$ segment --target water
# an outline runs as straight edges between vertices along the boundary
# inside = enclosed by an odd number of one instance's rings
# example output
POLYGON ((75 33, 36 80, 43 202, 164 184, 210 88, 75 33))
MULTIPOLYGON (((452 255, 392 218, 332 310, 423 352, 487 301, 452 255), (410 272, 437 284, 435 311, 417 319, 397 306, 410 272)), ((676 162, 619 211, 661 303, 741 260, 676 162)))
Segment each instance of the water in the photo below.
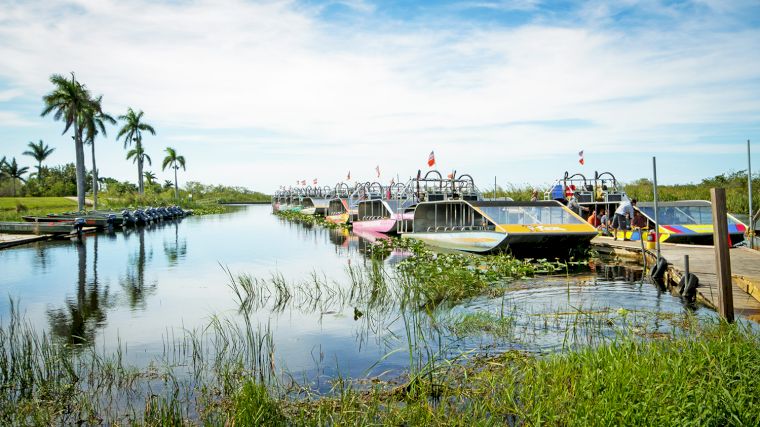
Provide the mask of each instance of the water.
MULTIPOLYGON (((641 281, 641 270, 603 265, 570 277, 537 277, 516 282, 514 290, 499 298, 479 298, 427 312, 399 309, 395 304, 357 307, 351 299, 346 268, 370 265, 363 251, 369 243, 345 231, 305 227, 271 215, 269 206, 248 206, 224 215, 191 217, 150 227, 86 236, 84 242, 60 241, 41 243, 0 251, 0 291, 8 297, 0 300, 0 318, 7 323, 11 299, 19 302, 26 317, 38 330, 48 330, 61 340, 74 344, 93 345, 110 352, 120 344, 127 347, 126 358, 139 366, 161 355, 171 337, 207 325, 214 315, 239 321, 242 316, 229 284, 228 268, 233 274, 246 273, 264 279, 280 273, 288 283, 301 282, 301 292, 282 304, 273 295, 249 313, 250 324, 271 331, 277 367, 317 381, 339 374, 358 377, 388 370, 392 374, 409 368, 409 339, 421 358, 431 354, 454 355, 467 351, 485 352, 512 349, 541 352, 555 350, 596 337, 614 336, 613 325, 628 324, 642 331, 642 336, 672 331, 670 320, 689 310, 678 298, 659 292, 655 286, 641 281), (498 338, 486 333, 460 335, 451 331, 464 315, 477 312, 512 316, 511 333, 498 338), (331 286, 318 297, 308 294, 313 273, 331 286)), ((385 260, 386 267, 401 259, 405 254, 396 252, 385 260)), ((696 308, 701 315, 712 316, 712 311, 696 308)))

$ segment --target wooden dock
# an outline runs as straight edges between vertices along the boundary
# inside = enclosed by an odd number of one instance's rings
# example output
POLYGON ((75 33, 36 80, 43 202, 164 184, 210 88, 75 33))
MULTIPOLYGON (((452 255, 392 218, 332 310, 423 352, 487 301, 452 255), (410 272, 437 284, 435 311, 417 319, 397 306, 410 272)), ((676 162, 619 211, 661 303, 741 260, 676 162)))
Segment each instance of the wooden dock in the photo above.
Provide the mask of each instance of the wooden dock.
MULTIPOLYGON (((677 284, 685 270, 684 255, 689 255, 689 271, 699 277, 698 298, 705 304, 716 309, 718 305, 718 288, 716 275, 715 252, 714 246, 692 245, 661 243, 661 255, 668 261, 669 265, 666 279, 669 284, 677 284)), ((746 248, 731 248, 730 253, 733 291, 734 312, 751 320, 760 322, 760 252, 746 248)), ((626 257, 635 257, 643 261, 641 241, 630 241, 614 240, 610 237, 603 237, 599 236, 592 240, 593 247, 601 253, 608 253, 626 257)), ((647 265, 652 265, 656 258, 656 251, 643 249, 647 259, 647 265)))
POLYGON ((0 249, 2 249, 14 246, 21 245, 38 241, 42 240, 46 240, 52 237, 52 235, 35 235, 13 234, 4 234, 0 233, 0 249))
MULTIPOLYGON (((54 235, 50 234, 35 235, 31 234, 8 234, 0 233, 0 249, 10 248, 11 247, 40 241, 49 240, 55 238, 71 238, 76 236, 76 233, 54 235)), ((82 232, 86 234, 91 233, 96 231, 96 227, 83 227, 82 232)))

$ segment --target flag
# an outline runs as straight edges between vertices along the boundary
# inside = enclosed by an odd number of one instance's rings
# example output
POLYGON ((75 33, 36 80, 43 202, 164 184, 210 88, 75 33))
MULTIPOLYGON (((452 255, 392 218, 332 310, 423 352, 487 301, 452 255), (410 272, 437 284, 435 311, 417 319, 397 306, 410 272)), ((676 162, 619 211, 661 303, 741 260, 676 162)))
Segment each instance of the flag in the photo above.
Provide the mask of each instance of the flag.
POLYGON ((380 176, 380 169, 378 164, 375 169, 377 174, 378 179, 380 176))
POLYGON ((584 151, 582 150, 578 153, 579 157, 579 163, 582 165, 584 165, 585 161, 584 160, 584 151))
POLYGON ((346 180, 351 180, 351 174, 349 170, 347 176, 346 180))
POLYGON ((301 183, 302 186, 305 186, 306 184, 306 180, 302 180, 301 183))
POLYGON ((313 181, 313 185, 317 185, 318 181, 317 178, 314 178, 313 181))
POLYGON ((435 160, 434 151, 431 151, 427 162, 430 168, 431 167, 435 165, 435 160))
POLYGON ((454 179, 454 172, 452 172, 447 175, 448 179, 454 179))
POLYGON ((392 178, 390 184, 392 187, 395 183, 395 182, 394 178, 392 178))

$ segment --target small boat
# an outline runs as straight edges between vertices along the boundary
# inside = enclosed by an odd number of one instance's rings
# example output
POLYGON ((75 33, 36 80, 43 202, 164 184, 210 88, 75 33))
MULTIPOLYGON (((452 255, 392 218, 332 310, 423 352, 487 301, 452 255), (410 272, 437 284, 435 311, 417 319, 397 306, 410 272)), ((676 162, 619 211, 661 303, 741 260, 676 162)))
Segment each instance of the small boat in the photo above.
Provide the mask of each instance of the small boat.
POLYGON ((359 200, 358 191, 364 184, 357 184, 352 190, 346 183, 340 183, 335 186, 333 193, 333 197, 329 201, 325 219, 330 222, 337 224, 346 224, 350 223, 352 219, 352 215, 355 211, 359 200))
POLYGON ((25 216, 21 218, 28 222, 69 222, 79 218, 84 221, 85 226, 101 228, 111 227, 115 225, 121 225, 123 222, 123 218, 111 214, 107 215, 93 214, 86 214, 82 213, 78 214, 70 213, 64 214, 49 214, 44 217, 25 216))
POLYGON ((436 201, 420 202, 416 207, 414 212, 413 231, 402 234, 402 238, 413 238, 439 248, 480 253, 507 250, 518 256, 534 256, 544 258, 551 256, 566 256, 575 248, 589 244, 592 238, 597 235, 597 230, 558 201, 517 202, 509 200, 495 200, 491 201, 475 200, 449 199, 436 201))
MULTIPOLYGON (((713 244, 713 229, 712 206, 710 201, 700 200, 690 200, 688 201, 680 201, 658 202, 659 236, 661 242, 709 245, 713 244)), ((726 217, 730 241, 734 245, 745 240, 746 225, 730 214, 726 217)), ((639 202, 635 208, 637 212, 643 215, 646 220, 646 226, 642 228, 645 235, 647 230, 653 229, 656 224, 653 202, 639 202)), ((627 238, 633 240, 640 240, 642 232, 638 229, 624 231, 618 231, 618 238, 627 238)))
POLYGON ((332 197, 332 190, 330 187, 318 188, 306 187, 305 194, 301 200, 302 208, 301 212, 307 215, 315 215, 326 216, 330 200, 332 197))
POLYGON ((70 234, 82 229, 84 222, 78 219, 70 219, 72 220, 60 221, 38 222, 0 222, 0 233, 15 234, 31 234, 38 235, 49 234, 53 235, 66 234, 70 234))
POLYGON ((405 185, 399 183, 384 188, 378 183, 372 183, 365 191, 366 199, 358 202, 356 219, 353 223, 353 230, 363 230, 384 233, 401 233, 411 229, 411 224, 414 218, 414 209, 419 201, 438 200, 453 198, 460 198, 466 200, 480 200, 481 196, 474 184, 472 177, 466 174, 455 178, 457 172, 453 172, 446 180, 437 170, 430 170, 423 178, 418 170, 417 178, 412 179, 405 185))

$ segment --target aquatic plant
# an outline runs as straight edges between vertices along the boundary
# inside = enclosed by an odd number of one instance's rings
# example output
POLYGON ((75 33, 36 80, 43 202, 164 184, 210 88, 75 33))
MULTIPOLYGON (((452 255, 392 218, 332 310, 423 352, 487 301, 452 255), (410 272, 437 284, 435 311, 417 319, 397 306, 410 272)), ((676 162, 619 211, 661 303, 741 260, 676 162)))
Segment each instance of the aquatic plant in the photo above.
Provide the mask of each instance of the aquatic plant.
POLYGON ((276 211, 275 214, 283 219, 310 226, 316 225, 330 229, 346 229, 350 227, 346 224, 338 224, 328 221, 324 217, 317 215, 308 215, 298 211, 286 210, 276 211))

